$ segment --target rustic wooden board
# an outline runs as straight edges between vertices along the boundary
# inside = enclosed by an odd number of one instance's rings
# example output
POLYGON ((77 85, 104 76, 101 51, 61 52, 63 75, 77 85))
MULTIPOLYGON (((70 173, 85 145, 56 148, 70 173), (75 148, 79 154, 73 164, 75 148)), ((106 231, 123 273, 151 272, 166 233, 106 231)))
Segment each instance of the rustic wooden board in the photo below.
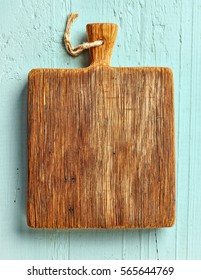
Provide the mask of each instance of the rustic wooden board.
POLYGON ((113 68, 109 66, 112 48, 116 35, 116 25, 97 24, 87 26, 90 41, 103 38, 106 42, 103 46, 91 49, 91 66, 84 69, 36 69, 31 71, 29 75, 28 98, 28 185, 27 218, 29 226, 39 228, 128 228, 167 227, 173 225, 175 217, 175 175, 173 78, 171 70, 167 68, 113 68))

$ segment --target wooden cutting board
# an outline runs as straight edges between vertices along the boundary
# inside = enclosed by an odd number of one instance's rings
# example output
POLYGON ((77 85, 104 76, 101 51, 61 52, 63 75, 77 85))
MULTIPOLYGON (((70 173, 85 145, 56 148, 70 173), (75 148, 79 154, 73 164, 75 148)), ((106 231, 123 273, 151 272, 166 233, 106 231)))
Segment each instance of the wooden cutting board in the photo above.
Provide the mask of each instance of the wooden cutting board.
POLYGON ((173 225, 175 217, 175 163, 174 130, 173 77, 171 69, 159 67, 138 67, 114 68, 109 66, 112 50, 117 32, 117 24, 88 24, 87 29, 89 42, 104 39, 104 45, 90 49, 91 65, 84 69, 34 69, 29 73, 28 84, 28 184, 27 217, 28 225, 37 228, 134 228, 168 227, 173 225))

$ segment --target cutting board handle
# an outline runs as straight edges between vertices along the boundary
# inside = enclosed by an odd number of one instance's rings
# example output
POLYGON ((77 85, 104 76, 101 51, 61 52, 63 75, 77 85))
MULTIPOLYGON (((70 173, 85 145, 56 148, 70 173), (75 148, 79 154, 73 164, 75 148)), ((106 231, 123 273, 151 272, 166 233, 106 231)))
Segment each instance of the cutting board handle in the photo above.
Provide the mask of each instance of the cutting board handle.
POLYGON ((88 42, 94 42, 92 41, 102 40, 104 41, 103 45, 95 47, 90 48, 89 51, 90 54, 91 66, 102 65, 109 66, 115 41, 116 39, 118 29, 118 25, 117 24, 105 23, 95 23, 93 24, 87 24, 86 28, 87 32, 88 42))

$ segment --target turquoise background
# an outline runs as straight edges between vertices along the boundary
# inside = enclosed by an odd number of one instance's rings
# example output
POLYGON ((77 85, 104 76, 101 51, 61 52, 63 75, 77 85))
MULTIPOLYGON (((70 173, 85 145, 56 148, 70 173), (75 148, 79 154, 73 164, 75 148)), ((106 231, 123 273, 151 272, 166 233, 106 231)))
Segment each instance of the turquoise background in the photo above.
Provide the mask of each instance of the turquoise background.
POLYGON ((201 259, 201 148, 201 58, 200 54, 201 46, 201 0, 195 0, 109 0, 71 0, 0 0, 0 259, 161 259, 201 259), (33 68, 55 67, 60 68, 69 68, 86 67, 89 63, 88 51, 74 59, 66 53, 63 43, 63 36, 67 15, 71 12, 79 12, 80 16, 72 29, 72 41, 74 45, 86 41, 85 24, 93 22, 114 22, 120 26, 111 64, 115 66, 165 66, 173 68, 175 81, 175 109, 177 160, 177 218, 176 225, 172 228, 152 230, 68 230, 35 230, 27 228, 26 221, 27 145, 26 137, 27 133, 27 74, 33 68))

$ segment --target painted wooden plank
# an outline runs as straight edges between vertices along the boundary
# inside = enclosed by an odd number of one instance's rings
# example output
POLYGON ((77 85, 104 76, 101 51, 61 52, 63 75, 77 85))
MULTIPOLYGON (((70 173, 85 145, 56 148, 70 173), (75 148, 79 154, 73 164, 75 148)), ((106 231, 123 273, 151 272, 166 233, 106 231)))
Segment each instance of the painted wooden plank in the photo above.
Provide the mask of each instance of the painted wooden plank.
POLYGON ((113 259, 122 259, 122 250, 121 246, 122 242, 122 230, 117 230, 119 231, 113 230, 70 230, 70 249, 69 258, 75 260, 79 260, 86 259, 86 255, 88 259, 104 259, 108 260, 113 259), (116 245, 119 244, 119 246, 116 245))
POLYGON ((190 114, 189 151, 188 182, 188 206, 187 204, 188 212, 188 225, 187 240, 188 244, 187 251, 187 258, 192 259, 200 259, 200 254, 196 248, 201 248, 201 240, 197 234, 195 237, 195 232, 199 233, 201 229, 201 220, 198 213, 198 208, 201 204, 201 190, 200 186, 201 174, 201 147, 200 149, 201 137, 200 127, 201 121, 201 114, 200 110, 201 102, 200 94, 201 90, 201 86, 198 78, 201 74, 201 57, 200 53, 201 43, 201 33, 200 29, 201 23, 201 5, 200 1, 193 1, 192 10, 192 22, 191 45, 191 69, 190 73, 191 77, 190 102, 190 114))
POLYGON ((190 122, 191 100, 191 80, 192 76, 190 75, 191 71, 192 37, 192 5, 189 5, 189 1, 181 1, 181 9, 180 20, 181 24, 180 31, 180 53, 178 57, 179 69, 179 83, 177 105, 178 116, 177 121, 177 201, 177 216, 176 239, 176 259, 188 259, 188 213, 189 211, 188 206, 189 194, 188 190, 189 174, 189 168, 190 160, 189 162, 190 148, 190 122), (181 222, 182 220, 187 222, 183 223, 181 222))

